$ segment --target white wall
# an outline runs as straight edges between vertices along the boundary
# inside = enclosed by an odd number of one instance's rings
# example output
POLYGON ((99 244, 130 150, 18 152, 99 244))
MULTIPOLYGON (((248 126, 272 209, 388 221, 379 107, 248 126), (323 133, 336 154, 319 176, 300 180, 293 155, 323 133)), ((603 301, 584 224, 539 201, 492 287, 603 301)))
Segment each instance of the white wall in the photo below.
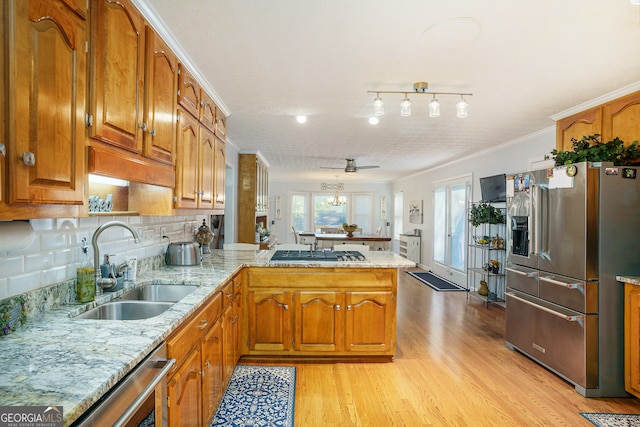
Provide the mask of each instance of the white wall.
POLYGON ((472 174, 473 179, 471 201, 477 201, 481 199, 480 193, 479 178, 504 173, 508 174, 529 170, 531 161, 542 159, 545 155, 549 155, 555 146, 555 126, 541 131, 500 145, 489 151, 416 174, 393 182, 392 193, 403 191, 404 207, 404 219, 403 226, 406 233, 419 228, 422 233, 422 265, 430 268, 432 259, 433 219, 433 200, 434 182, 455 178, 467 174, 472 174), (410 200, 423 200, 423 224, 409 223, 408 204, 410 200))
MULTIPOLYGON (((315 182, 300 182, 294 181, 290 182, 274 181, 269 181, 269 193, 270 203, 268 216, 269 222, 268 229, 277 236, 278 243, 294 243, 294 237, 291 228, 289 200, 291 192, 321 193, 321 182, 335 184, 335 178, 327 178, 327 180, 315 182), (276 219, 275 210, 275 200, 276 196, 282 196, 281 215, 281 219, 276 219)), ((341 195, 346 193, 359 192, 369 192, 373 193, 374 206, 373 219, 373 226, 374 230, 379 226, 384 226, 388 220, 390 223, 392 219, 389 215, 393 202, 392 198, 391 183, 350 183, 348 178, 339 178, 338 181, 344 184, 344 191, 340 191, 341 195), (386 202, 387 220, 380 220, 380 202, 381 196, 386 196, 386 202)), ((332 196, 336 191, 324 191, 328 196, 332 196)), ((374 173, 372 172, 360 172, 363 173, 374 173)))

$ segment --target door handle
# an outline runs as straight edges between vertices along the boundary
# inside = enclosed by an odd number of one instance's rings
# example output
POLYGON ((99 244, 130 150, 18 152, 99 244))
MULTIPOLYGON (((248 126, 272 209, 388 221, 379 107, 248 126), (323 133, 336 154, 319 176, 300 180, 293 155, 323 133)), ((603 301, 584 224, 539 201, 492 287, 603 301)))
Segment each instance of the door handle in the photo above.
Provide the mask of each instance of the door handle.
POLYGON ((505 270, 511 272, 525 277, 530 278, 536 277, 537 273, 538 272, 525 272, 521 271, 508 267, 506 267, 505 270))
POLYGON ((583 323, 582 322, 584 319, 584 315, 573 316, 564 314, 548 308, 542 306, 535 303, 519 297, 512 293, 506 292, 505 294, 523 303, 527 304, 547 313, 560 318, 567 321, 583 323))
POLYGON ((540 276, 539 280, 542 281, 559 286, 569 289, 578 289, 582 290, 583 284, 579 282, 577 283, 568 283, 556 280, 548 276, 540 276))

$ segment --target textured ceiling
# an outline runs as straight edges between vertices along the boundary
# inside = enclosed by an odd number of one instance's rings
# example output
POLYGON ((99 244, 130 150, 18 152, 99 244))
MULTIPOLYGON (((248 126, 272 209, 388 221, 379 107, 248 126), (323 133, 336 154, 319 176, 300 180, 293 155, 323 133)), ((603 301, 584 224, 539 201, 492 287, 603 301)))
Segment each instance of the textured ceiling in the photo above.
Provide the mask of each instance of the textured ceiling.
POLYGON ((270 164, 270 178, 277 180, 316 180, 333 178, 338 172, 320 167, 344 167, 346 158, 355 158, 358 165, 380 165, 379 169, 362 170, 348 179, 387 182, 553 126, 550 116, 640 80, 640 7, 631 5, 629 0, 461 0, 444 2, 440 0, 353 0, 347 1, 275 0, 267 1, 231 0, 134 0, 152 23, 162 25, 161 33, 193 69, 228 113, 228 137, 240 150, 259 150, 270 164), (429 96, 412 94, 413 114, 409 117, 399 117, 400 95, 383 95, 386 113, 375 127, 368 124, 374 96, 366 90, 390 90, 411 91, 415 81, 428 81, 430 91, 471 92, 468 118, 458 119, 454 109, 459 97, 438 96, 441 103, 441 117, 427 118, 429 96), (310 116, 302 126, 294 118, 298 113, 310 116))

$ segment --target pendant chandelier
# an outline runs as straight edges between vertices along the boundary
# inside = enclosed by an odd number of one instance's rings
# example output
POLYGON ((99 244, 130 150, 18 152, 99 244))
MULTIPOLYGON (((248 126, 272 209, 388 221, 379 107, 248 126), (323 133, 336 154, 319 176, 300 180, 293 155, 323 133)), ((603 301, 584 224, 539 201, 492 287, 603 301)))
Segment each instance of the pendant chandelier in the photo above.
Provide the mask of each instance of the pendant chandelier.
POLYGON ((440 117, 440 103, 435 95, 456 96, 460 96, 460 100, 456 105, 456 114, 458 118, 463 118, 468 116, 468 103, 464 97, 472 96, 472 93, 446 92, 427 91, 428 87, 428 82, 415 82, 413 91, 367 91, 367 93, 376 94, 373 104, 373 112, 374 116, 380 116, 384 115, 384 102, 379 94, 400 94, 405 96, 400 103, 400 116, 407 117, 411 115, 411 111, 412 103, 408 96, 409 94, 432 95, 432 99, 428 105, 428 113, 429 117, 440 117))
POLYGON ((344 190, 344 184, 338 182, 338 177, 336 174, 336 184, 321 183, 321 188, 323 191, 328 190, 335 190, 334 196, 328 198, 327 203, 332 206, 341 206, 346 204, 346 197, 342 196, 343 197, 339 196, 339 190, 344 190))

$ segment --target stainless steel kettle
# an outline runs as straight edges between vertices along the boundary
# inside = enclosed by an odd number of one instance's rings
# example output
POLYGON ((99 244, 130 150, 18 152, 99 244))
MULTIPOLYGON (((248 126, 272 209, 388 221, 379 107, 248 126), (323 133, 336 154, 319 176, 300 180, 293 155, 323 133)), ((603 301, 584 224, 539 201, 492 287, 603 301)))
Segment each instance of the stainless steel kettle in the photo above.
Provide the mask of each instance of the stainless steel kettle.
POLYGON ((175 242, 168 245, 167 251, 165 257, 165 261, 167 265, 180 266, 186 266, 197 265, 201 263, 202 259, 199 243, 193 242, 175 242))

